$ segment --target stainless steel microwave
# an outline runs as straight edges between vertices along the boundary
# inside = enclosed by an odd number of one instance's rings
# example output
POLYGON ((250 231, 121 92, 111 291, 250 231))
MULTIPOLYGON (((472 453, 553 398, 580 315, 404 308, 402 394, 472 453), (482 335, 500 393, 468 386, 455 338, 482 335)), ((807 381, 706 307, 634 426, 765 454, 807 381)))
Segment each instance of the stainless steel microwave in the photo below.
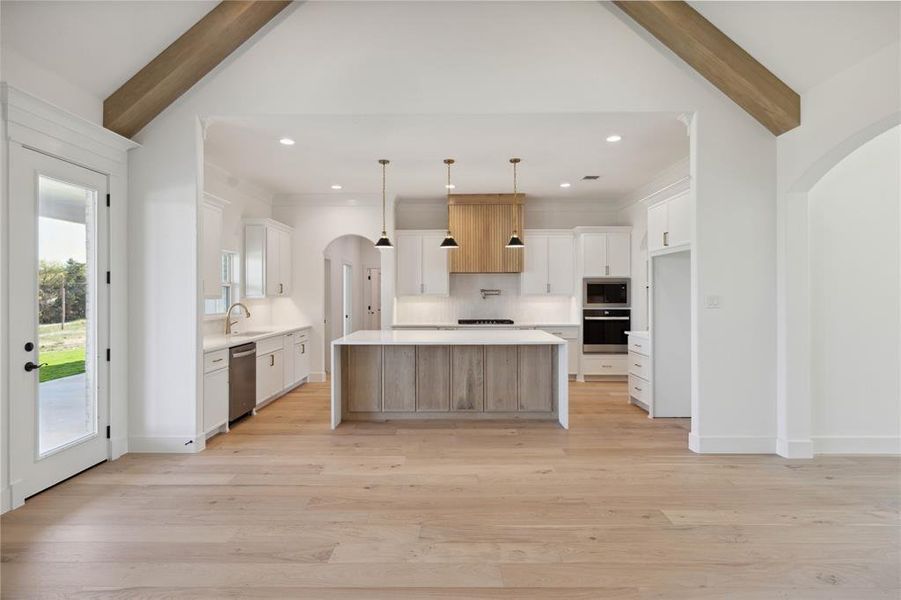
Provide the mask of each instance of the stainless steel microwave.
POLYGON ((630 278, 585 278, 583 282, 583 308, 630 308, 630 278))

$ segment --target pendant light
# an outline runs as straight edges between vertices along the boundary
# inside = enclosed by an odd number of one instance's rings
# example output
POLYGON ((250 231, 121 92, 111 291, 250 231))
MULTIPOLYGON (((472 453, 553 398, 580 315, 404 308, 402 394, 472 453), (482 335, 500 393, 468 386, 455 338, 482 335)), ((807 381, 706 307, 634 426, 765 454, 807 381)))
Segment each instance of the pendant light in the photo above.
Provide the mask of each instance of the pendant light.
POLYGON ((450 195, 453 188, 451 181, 451 167, 455 162, 455 160, 448 158, 443 161, 447 168, 447 182, 446 186, 447 192, 448 218, 448 228, 446 236, 439 247, 442 249, 454 249, 459 248, 459 245, 453 236, 450 230, 450 195))
POLYGON ((386 168, 390 161, 386 159, 381 159, 377 162, 382 166, 382 214, 383 218, 382 223, 383 227, 380 238, 378 240, 375 244, 375 248, 394 248, 388 237, 386 231, 386 168))
MULTIPOLYGON (((505 247, 513 249, 520 249, 524 247, 524 242, 519 236, 516 228, 514 228, 512 235, 505 247)), ((521 158, 512 158, 508 161, 513 165, 513 197, 515 202, 517 198, 517 165, 521 162, 521 158)))

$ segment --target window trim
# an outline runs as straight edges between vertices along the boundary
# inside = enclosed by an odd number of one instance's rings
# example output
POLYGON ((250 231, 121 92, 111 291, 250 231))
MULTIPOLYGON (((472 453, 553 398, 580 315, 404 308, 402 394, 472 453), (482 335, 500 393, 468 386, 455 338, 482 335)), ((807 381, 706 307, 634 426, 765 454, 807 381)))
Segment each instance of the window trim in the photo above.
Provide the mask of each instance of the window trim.
MULTIPOLYGON (((223 258, 227 255, 231 256, 231 279, 227 282, 222 282, 220 287, 226 287, 230 288, 229 298, 232 303, 240 301, 240 294, 241 288, 238 267, 240 261, 239 252, 228 250, 222 250, 219 258, 223 258)), ((221 320, 226 317, 226 312, 210 313, 206 313, 205 302, 210 299, 204 299, 204 310, 203 321, 221 320)))

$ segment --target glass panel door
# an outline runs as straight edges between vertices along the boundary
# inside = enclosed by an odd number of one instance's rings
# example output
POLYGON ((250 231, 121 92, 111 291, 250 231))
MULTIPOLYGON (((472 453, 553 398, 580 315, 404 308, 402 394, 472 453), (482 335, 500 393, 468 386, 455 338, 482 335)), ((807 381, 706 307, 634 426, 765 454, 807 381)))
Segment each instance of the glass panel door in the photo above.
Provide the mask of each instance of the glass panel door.
POLYGON ((95 334, 97 277, 96 259, 97 205, 98 190, 38 175, 38 359, 40 366, 38 393, 38 437, 39 455, 44 456, 97 433, 96 338, 95 334))
POLYGON ((108 266, 108 208, 105 201, 108 187, 107 176, 11 143, 9 158, 9 241, 10 381, 10 476, 13 506, 21 505, 24 499, 109 458, 109 441, 107 437, 109 363, 106 358, 109 335, 109 288, 106 277, 108 266))

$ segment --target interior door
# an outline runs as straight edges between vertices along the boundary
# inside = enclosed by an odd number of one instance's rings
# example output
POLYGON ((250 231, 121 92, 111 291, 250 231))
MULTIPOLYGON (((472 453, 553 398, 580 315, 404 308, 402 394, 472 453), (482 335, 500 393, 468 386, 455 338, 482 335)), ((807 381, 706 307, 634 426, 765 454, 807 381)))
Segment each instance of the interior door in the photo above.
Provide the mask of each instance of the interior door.
POLYGON ((349 264, 343 264, 342 277, 342 299, 343 321, 343 335, 346 336, 353 332, 353 267, 349 264))
POLYGON ((16 259, 10 261, 10 358, 11 480, 14 504, 109 457, 108 431, 108 290, 105 276, 108 268, 108 210, 106 206, 107 176, 16 145, 10 145, 10 172, 9 243, 16 259))
POLYGON ((331 271, 332 267, 330 259, 324 258, 324 279, 323 283, 324 295, 323 305, 324 309, 323 329, 324 333, 323 339, 325 344, 324 351, 324 368, 327 374, 331 372, 331 343, 335 337, 334 334, 332 311, 332 275, 331 271))
POLYGON ((380 300, 381 288, 381 270, 377 268, 368 268, 364 302, 366 306, 366 322, 364 328, 368 330, 377 330, 381 328, 381 304, 380 300))

